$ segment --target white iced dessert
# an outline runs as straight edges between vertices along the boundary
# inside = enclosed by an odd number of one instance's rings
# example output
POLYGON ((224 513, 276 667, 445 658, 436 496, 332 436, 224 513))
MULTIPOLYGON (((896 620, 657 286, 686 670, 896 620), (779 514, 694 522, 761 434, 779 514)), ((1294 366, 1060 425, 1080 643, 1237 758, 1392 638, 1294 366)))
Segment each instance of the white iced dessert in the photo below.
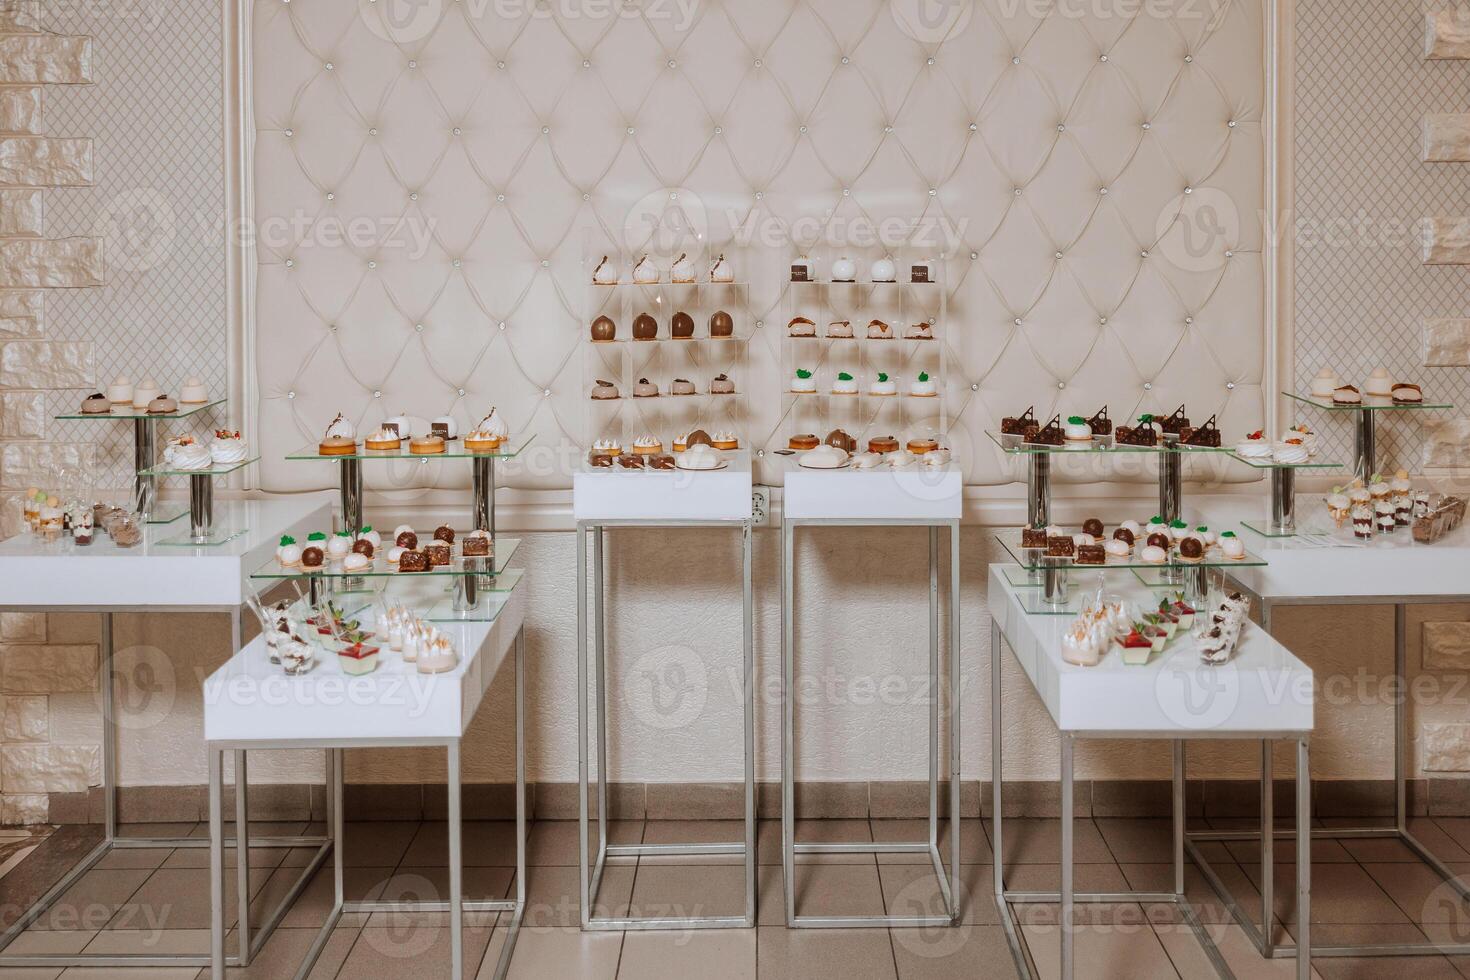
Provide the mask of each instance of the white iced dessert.
POLYGON ((1310 393, 1315 397, 1322 398, 1331 397, 1334 391, 1341 386, 1341 381, 1334 369, 1324 367, 1319 371, 1310 384, 1310 393))
POLYGON ((1364 383, 1363 388, 1364 393, 1374 396, 1388 396, 1392 394, 1393 380, 1385 367, 1379 367, 1374 369, 1364 383))
POLYGON ((842 466, 848 460, 848 454, 843 450, 833 446, 823 444, 802 454, 798 461, 804 467, 822 469, 833 469, 842 466))
POLYGON ((608 256, 604 255, 593 273, 593 283, 599 285, 615 285, 618 281, 618 271, 615 265, 610 262, 608 256))
POLYGON ((882 320, 874 319, 869 322, 867 330, 868 339, 875 340, 892 340, 894 335, 891 326, 882 320))
POLYGON ((1064 439, 1069 442, 1076 443, 1087 443, 1093 440, 1093 431, 1084 417, 1076 416, 1070 416, 1063 428, 1064 439))
POLYGON ((1242 560, 1245 555, 1245 548, 1243 543, 1232 531, 1224 531, 1219 538, 1219 546, 1222 554, 1227 558, 1233 560, 1242 560))
POLYGON ((238 431, 216 430, 214 438, 209 447, 212 462, 218 464, 233 464, 243 461, 247 455, 246 443, 238 431))
POLYGON ((365 526, 359 530, 356 536, 356 540, 367 540, 373 547, 375 552, 380 549, 382 544, 381 535, 370 526, 365 526))
POLYGON ((832 393, 843 395, 855 395, 858 391, 858 387, 857 382, 851 374, 846 372, 839 372, 832 384, 832 393))
POLYGON ((884 397, 896 395, 897 389, 896 383, 884 372, 879 372, 875 380, 869 383, 868 395, 884 397))
POLYGON ((1263 430, 1258 430, 1249 434, 1235 446, 1235 453, 1239 456, 1246 459, 1262 459, 1269 458, 1272 453, 1272 444, 1265 438, 1263 430))
POLYGON ((1157 546, 1145 546, 1139 556, 1143 562, 1151 564, 1163 564, 1167 559, 1167 552, 1163 549, 1157 546))
POLYGON ((134 387, 132 398, 132 407, 139 410, 146 410, 150 402, 159 397, 161 393, 157 382, 150 378, 134 387))
POLYGON ((336 533, 328 540, 326 552, 329 558, 336 560, 344 559, 352 551, 352 542, 351 535, 346 531, 336 533))
POLYGON ((124 375, 118 375, 108 387, 106 393, 109 401, 115 405, 131 405, 133 397, 134 388, 130 379, 124 375))
POLYGON ((182 404, 201 404, 208 401, 207 390, 201 379, 197 377, 189 377, 181 387, 178 401, 182 404))
POLYGON ((722 464, 719 453, 710 446, 702 444, 697 444, 688 447, 686 451, 678 456, 676 464, 679 468, 689 470, 709 470, 717 468, 722 464))
POLYGON ((832 269, 832 281, 837 282, 853 282, 856 277, 856 263, 851 259, 844 256, 833 262, 832 269))
POLYGON ((874 262, 871 267, 870 273, 872 281, 888 283, 894 282, 896 278, 896 265, 890 258, 884 257, 874 262))
POLYGON ((868 451, 855 455, 852 459, 852 469, 865 470, 875 468, 883 464, 885 460, 884 454, 868 451))
POLYGON ((727 261, 724 255, 720 253, 711 265, 709 272, 710 281, 717 283, 729 283, 734 281, 733 265, 727 261))
POLYGON ((696 274, 694 263, 688 258, 687 253, 681 253, 672 265, 671 272, 671 278, 673 283, 691 283, 695 281, 696 274))
POLYGON ((459 437, 458 422, 451 416, 439 416, 431 422, 430 432, 442 431, 443 437, 448 440, 454 440, 459 437))
POLYGON ((1361 404, 1362 399, 1361 394, 1355 386, 1346 385, 1334 389, 1331 394, 1331 399, 1334 404, 1351 405, 1361 404))
POLYGON ((351 552, 342 558, 344 571, 364 571, 371 567, 373 561, 361 553, 351 552))
POLYGON ((789 390, 794 393, 814 393, 816 389, 816 381, 812 371, 805 369, 798 369, 791 381, 789 390))
POLYGON ((849 339, 853 338, 854 334, 851 321, 845 320, 839 321, 831 321, 828 326, 826 336, 833 339, 849 339))
POLYGON ((280 539, 276 553, 278 563, 284 567, 295 567, 300 564, 302 548, 296 543, 296 539, 288 535, 280 539))
POLYGON ((938 468, 948 464, 952 458, 952 452, 947 448, 942 447, 931 450, 920 457, 920 461, 926 466, 938 468))
POLYGON ((934 336, 931 324, 924 322, 912 324, 906 331, 904 335, 905 339, 916 340, 933 340, 934 336))
POLYGON ((633 273, 634 282, 641 284, 650 284, 659 282, 659 273, 657 268, 646 253, 640 259, 634 268, 633 273))
POLYGON ((795 316, 788 322, 788 337, 814 337, 816 332, 816 322, 804 316, 795 316))
POLYGON ((1104 542, 1104 549, 1107 555, 1114 557, 1125 558, 1131 554, 1132 548, 1125 539, 1114 538, 1104 542))
POLYGON ((214 464, 210 449, 190 436, 183 436, 171 441, 166 447, 163 454, 164 461, 170 467, 181 470, 201 470, 209 468, 214 464))
POLYGON ((920 372, 916 379, 909 383, 909 395, 913 397, 937 397, 937 386, 927 372, 920 372))

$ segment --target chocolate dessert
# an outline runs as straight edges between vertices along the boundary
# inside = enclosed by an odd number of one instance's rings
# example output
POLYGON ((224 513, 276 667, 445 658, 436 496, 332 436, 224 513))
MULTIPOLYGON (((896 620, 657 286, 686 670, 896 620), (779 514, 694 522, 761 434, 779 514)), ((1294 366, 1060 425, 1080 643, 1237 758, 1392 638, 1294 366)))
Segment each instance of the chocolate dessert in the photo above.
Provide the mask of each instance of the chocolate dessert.
POLYGON ((706 445, 713 448, 713 441, 708 432, 701 428, 689 433, 685 441, 686 449, 695 445, 706 445))
POLYGON ((1074 541, 1070 535, 1048 536, 1046 555, 1050 557, 1070 557, 1074 555, 1075 551, 1074 541))
POLYGON ((631 469, 639 469, 644 468, 644 460, 642 455, 626 453, 621 455, 617 459, 618 465, 624 468, 631 469))
POLYGON ((1032 427, 1040 427, 1034 416, 1034 406, 1028 408, 1020 417, 1004 417, 1001 422, 1001 433, 1008 435, 1025 435, 1032 427))
POLYGON ((1160 421, 1160 426, 1163 432, 1176 435, 1181 434, 1182 430, 1190 426, 1190 420, 1185 414, 1185 406, 1181 405, 1168 417, 1160 421))
POLYGON ((608 453, 594 450, 589 453, 589 464, 594 467, 602 467, 604 468, 613 466, 613 456, 608 453))
POLYGON ((1217 448, 1221 446, 1221 435, 1216 424, 1216 416, 1212 415, 1201 427, 1185 427, 1180 433, 1180 441, 1182 445, 1217 448))
POLYGON ((472 535, 465 538, 462 543, 462 552, 465 557, 487 557, 490 553, 490 538, 482 535, 472 535))
MULTIPOLYGON (((428 545, 422 550, 431 567, 448 566, 452 557, 451 546, 447 543, 440 541, 428 545)), ((400 567, 402 562, 402 555, 400 561, 400 567)))
POLYGON ((360 554, 369 559, 374 558, 374 547, 371 541, 364 538, 362 538, 355 541, 352 547, 354 553, 360 554))
POLYGON ((790 437, 788 444, 790 449, 799 450, 808 450, 816 448, 819 444, 818 437, 813 433, 800 433, 790 437))
POLYGON ((1047 535, 1044 527, 1026 527, 1021 530, 1021 547, 1026 548, 1045 548, 1047 544, 1047 535))
POLYGON ((418 572, 427 571, 429 567, 429 561, 426 553, 415 550, 407 550, 400 555, 398 565, 400 572, 418 572))
POLYGON ((616 339, 616 326, 614 321, 604 314, 596 318, 591 325, 591 341, 596 342, 609 342, 616 339))
POLYGON ((732 316, 723 310, 713 314, 709 321, 709 332, 711 337, 729 337, 733 335, 734 326, 732 316))
POLYGON ((1135 427, 1119 426, 1115 433, 1115 440, 1119 445, 1154 446, 1158 444, 1159 438, 1159 431, 1153 416, 1146 414, 1139 417, 1138 423, 1135 427))
POLYGON ((674 456, 667 454, 660 453, 652 455, 647 458, 647 467, 652 469, 661 470, 672 470, 676 468, 674 456))
POLYGON ((1134 534, 1129 528, 1123 527, 1118 527, 1113 534, 1113 538, 1124 541, 1131 546, 1137 542, 1134 534))
POLYGON ((1190 535, 1179 542, 1179 554, 1181 559, 1187 561, 1200 561, 1204 555, 1204 543, 1199 539, 1190 535))
POLYGON ((1076 550, 1076 563, 1084 565, 1101 565, 1105 563, 1106 553, 1102 545, 1092 544, 1094 545, 1081 545, 1076 550))
POLYGON ((1029 431, 1025 437, 1025 443, 1037 445, 1062 446, 1066 440, 1061 422, 1060 415, 1056 415, 1044 426, 1033 431, 1029 431))
POLYGON ((1095 518, 1089 518, 1084 521, 1082 525, 1082 532, 1090 535, 1096 539, 1101 539, 1104 535, 1104 526, 1102 520, 1095 518))
POLYGON ((403 531, 398 534, 395 540, 395 545, 410 550, 416 549, 418 544, 418 539, 416 534, 411 531, 403 531))
POLYGON ((850 453, 856 452, 857 440, 840 428, 836 428, 829 433, 824 440, 826 444, 850 453))
POLYGON ((640 341, 650 341, 656 339, 658 329, 657 322, 650 314, 642 313, 635 318, 633 325, 633 339, 640 341))
POLYGON ((1108 415, 1108 409, 1105 404, 1094 416, 1087 420, 1094 436, 1102 436, 1111 435, 1113 431, 1113 424, 1108 415))
POLYGON ((441 541, 452 545, 455 540, 455 531, 447 525, 440 525, 434 532, 434 540, 441 541))
POLYGON ((1168 535, 1161 532, 1156 532, 1148 535, 1146 541, 1146 546, 1160 547, 1168 552, 1171 543, 1168 535))
POLYGON ((322 566, 325 558, 322 548, 312 546, 303 549, 301 563, 304 568, 318 568, 322 566))
POLYGON ((688 339, 694 336, 694 321, 686 312, 680 311, 674 314, 671 320, 671 337, 678 339, 688 339))

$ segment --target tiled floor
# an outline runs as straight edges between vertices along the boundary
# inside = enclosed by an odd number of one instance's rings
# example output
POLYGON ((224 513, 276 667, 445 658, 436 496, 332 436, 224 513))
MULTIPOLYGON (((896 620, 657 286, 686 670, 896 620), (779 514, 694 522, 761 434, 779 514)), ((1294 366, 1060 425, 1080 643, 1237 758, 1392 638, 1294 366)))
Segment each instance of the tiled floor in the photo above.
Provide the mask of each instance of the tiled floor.
MULTIPOLYGON (((970 820, 962 831, 963 924, 953 929, 786 930, 777 823, 761 823, 757 929, 695 932, 581 933, 578 928, 576 826, 573 822, 537 822, 529 839, 528 908, 510 973, 521 980, 669 980, 756 977, 772 980, 928 980, 1015 976, 991 890, 992 858, 990 821, 970 820)), ((10 947, 13 952, 204 952, 208 949, 207 854, 201 850, 116 851, 74 886, 56 908, 10 947)), ((1470 939, 1470 907, 1452 900, 1431 872, 1384 842, 1319 843, 1313 890, 1313 921, 1318 941, 1421 938, 1470 939)), ((1170 906, 1084 906, 1077 944, 1079 978, 1204 978, 1216 976, 1197 941, 1170 906)), ((313 973, 313 980, 444 977, 449 961, 447 916, 374 914, 344 918, 313 973)), ((933 876, 910 856, 806 855, 799 859, 797 901, 803 913, 830 914, 933 911, 939 902, 933 876)), ((345 885, 350 898, 442 897, 447 886, 446 833, 443 823, 354 823, 347 825, 345 885)), ((723 855, 697 866, 662 857, 611 863, 599 899, 605 910, 647 915, 739 913, 743 900, 741 866, 723 855)), ((1169 823, 1164 820, 1078 820, 1076 832, 1079 890, 1168 890, 1169 823)), ((316 876, 250 969, 228 971, 232 980, 291 978, 332 903, 329 866, 316 876)), ((465 824, 465 882, 468 897, 503 897, 514 892, 514 830, 508 821, 465 824)), ((1011 888, 1036 890, 1057 888, 1057 820, 1018 819, 1007 822, 1005 846, 1011 888)), ((1263 961, 1192 867, 1187 890, 1237 978, 1293 978, 1291 960, 1263 961)), ((1318 960, 1318 980, 1364 980, 1412 975, 1415 980, 1470 979, 1470 956, 1318 960)), ((253 850, 250 903, 257 923, 288 889, 307 851, 253 850)), ((739 839, 736 822, 622 822, 612 828, 615 840, 657 842, 739 839)), ((802 839, 893 840, 923 837, 922 821, 803 821, 802 839)), ((208 970, 0 969, 0 980, 194 979, 208 970)), ((1021 929, 1042 978, 1057 977, 1056 906, 1021 908, 1021 929)), ((469 916, 463 936, 470 976, 490 977, 505 935, 497 915, 469 916)), ((1243 900, 1259 901, 1256 850, 1247 844, 1209 844, 1205 851, 1243 900)), ((1470 821, 1423 821, 1415 828, 1458 871, 1470 873, 1470 821)), ((1284 936, 1296 930, 1292 865, 1280 865, 1275 916, 1284 936)), ((9 870, 35 841, 0 832, 0 870, 9 870)), ((269 825, 262 832, 305 833, 305 825, 269 825)), ((229 922, 236 914, 233 878, 227 887, 229 922)), ((175 827, 172 832, 202 834, 203 827, 175 827)))

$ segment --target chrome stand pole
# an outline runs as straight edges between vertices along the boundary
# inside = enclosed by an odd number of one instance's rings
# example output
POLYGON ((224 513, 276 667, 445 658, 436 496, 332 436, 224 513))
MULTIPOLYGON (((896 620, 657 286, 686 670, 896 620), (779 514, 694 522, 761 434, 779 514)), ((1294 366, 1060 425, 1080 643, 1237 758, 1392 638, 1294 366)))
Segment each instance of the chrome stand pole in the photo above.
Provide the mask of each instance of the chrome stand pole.
POLYGON ((1027 453, 1028 463, 1027 496, 1028 502, 1028 524, 1032 526, 1050 524, 1050 453, 1038 452, 1027 453))
POLYGON ((1060 935, 1060 973, 1062 980, 1071 980, 1074 976, 1075 950, 1074 945, 1074 776, 1073 767, 1074 741, 1071 733, 1061 732, 1060 736, 1061 748, 1060 770, 1061 790, 1061 874, 1059 919, 1060 935))
POLYGON ((211 535, 213 514, 213 478, 209 473, 190 474, 190 497, 190 536, 196 543, 207 543, 211 535))
POLYGON ((354 534, 363 527, 362 514, 362 503, 363 489, 361 461, 356 459, 343 459, 340 463, 340 500, 343 525, 342 529, 354 534))
POLYGON ((1182 472, 1183 454, 1176 448, 1166 446, 1159 454, 1159 513, 1163 520, 1168 523, 1181 519, 1183 489, 1182 472))
POLYGON ((476 456, 472 460, 473 529, 487 531, 493 539, 496 532, 495 509, 495 458, 490 456, 476 456))
POLYGON ((1271 504, 1272 508, 1270 530, 1272 534, 1287 535, 1295 533, 1294 499, 1295 470, 1289 467, 1278 467, 1270 469, 1271 504))
POLYGON ((1311 808, 1310 752, 1308 739, 1304 737, 1298 741, 1296 790, 1297 794, 1296 825, 1297 855, 1297 907, 1299 923, 1299 933, 1297 939, 1297 980, 1310 980, 1312 975, 1310 925, 1311 918, 1310 875, 1312 837, 1310 820, 1311 808))
POLYGON ((1357 420, 1354 451, 1357 475, 1367 481, 1376 470, 1376 412, 1363 407, 1357 413, 1357 420))
POLYGON ((135 455, 134 510, 139 513, 143 523, 147 523, 152 515, 156 499, 156 479, 151 476, 144 476, 144 472, 156 464, 156 419, 141 417, 134 419, 135 455))
POLYGON ((1049 604, 1057 606, 1063 605, 1069 600, 1069 582, 1066 568, 1061 566, 1057 560, 1043 558, 1042 574, 1043 578, 1043 600, 1049 604))

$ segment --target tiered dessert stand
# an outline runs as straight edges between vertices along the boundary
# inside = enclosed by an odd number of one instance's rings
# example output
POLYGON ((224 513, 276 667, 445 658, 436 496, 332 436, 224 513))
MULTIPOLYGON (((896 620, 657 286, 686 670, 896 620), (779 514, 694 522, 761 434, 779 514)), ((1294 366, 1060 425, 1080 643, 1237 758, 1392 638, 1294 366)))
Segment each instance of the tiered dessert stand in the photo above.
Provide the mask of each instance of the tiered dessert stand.
MULTIPOLYGON (((960 915, 960 726, 959 524, 962 513, 962 473, 957 462, 931 467, 916 463, 902 469, 805 469, 796 456, 785 463, 782 536, 782 862, 787 924, 792 928, 952 926, 960 915), (795 544, 798 528, 916 526, 927 530, 929 552, 928 613, 928 834, 926 840, 870 843, 801 842, 796 839, 796 724, 797 594, 795 544), (943 905, 940 914, 801 915, 797 908, 796 854, 921 854, 933 867, 943 905), (948 631, 949 635, 948 726, 941 735, 941 691, 947 690, 940 667, 940 531, 949 531, 948 631), (941 754, 944 738, 948 743, 950 855, 947 870, 939 843, 941 754)), ((892 434, 900 440, 923 435, 943 441, 947 431, 944 390, 946 303, 938 260, 916 275, 911 260, 897 262, 897 282, 833 282, 816 275, 787 284, 786 313, 816 320, 816 338, 784 338, 783 375, 789 380, 799 365, 817 377, 818 394, 787 394, 785 423, 790 432, 814 432, 821 438, 830 428, 844 428, 864 448, 868 437, 892 434), (937 397, 911 397, 905 383, 922 370, 937 381, 937 397), (896 396, 869 396, 863 393, 878 370, 898 382, 896 396), (832 381, 841 370, 858 379, 858 395, 829 395, 832 381), (875 317, 893 326, 895 340, 867 340, 867 321, 875 317), (905 327, 920 320, 930 322, 934 340, 902 340, 905 327), (825 336, 830 319, 850 319, 855 338, 829 339, 825 336)))
POLYGON ((135 473, 133 510, 141 515, 144 521, 151 524, 170 523, 180 518, 187 511, 179 508, 162 508, 157 503, 156 496, 158 474, 151 471, 158 465, 157 442, 157 425, 160 421, 186 418, 225 404, 225 399, 216 399, 204 403, 194 404, 180 404, 175 411, 166 413, 151 413, 128 406, 114 406, 110 412, 103 414, 65 413, 54 417, 62 421, 95 420, 105 421, 132 420, 134 433, 134 467, 135 473))
POLYGON ((1291 392, 1282 392, 1284 396, 1322 411, 1352 417, 1355 423, 1354 464, 1357 475, 1367 480, 1377 469, 1376 423, 1380 414, 1386 412, 1414 412, 1428 410, 1448 410, 1454 408, 1452 404, 1423 402, 1412 404, 1395 404, 1390 397, 1363 394, 1359 405, 1342 405, 1334 403, 1331 396, 1302 395, 1291 392))

